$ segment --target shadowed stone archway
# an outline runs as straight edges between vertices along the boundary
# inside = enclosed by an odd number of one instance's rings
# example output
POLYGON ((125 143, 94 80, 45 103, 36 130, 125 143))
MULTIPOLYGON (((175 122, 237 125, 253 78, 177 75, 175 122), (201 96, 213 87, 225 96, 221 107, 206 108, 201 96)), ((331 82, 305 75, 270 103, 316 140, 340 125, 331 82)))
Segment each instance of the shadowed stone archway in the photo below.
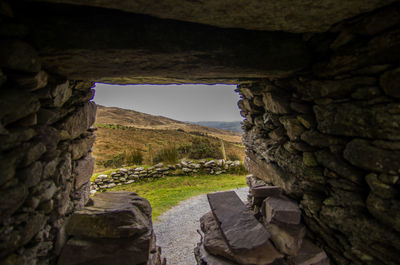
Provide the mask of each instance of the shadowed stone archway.
POLYGON ((242 97, 238 104, 243 116, 244 141, 247 149, 246 167, 255 175, 269 183, 281 186, 286 194, 301 204, 304 219, 310 234, 325 250, 335 264, 396 264, 400 258, 399 184, 400 126, 399 79, 400 41, 399 34, 400 10, 398 1, 326 1, 311 4, 307 1, 282 1, 278 3, 251 1, 245 5, 230 1, 217 1, 206 3, 199 1, 122 1, 2 1, 0 5, 0 206, 1 225, 0 258, 2 264, 55 264, 66 240, 65 222, 74 211, 81 209, 88 199, 89 180, 94 162, 89 152, 94 140, 93 127, 96 106, 91 102, 93 81, 124 84, 213 83, 238 84, 238 91, 242 97))

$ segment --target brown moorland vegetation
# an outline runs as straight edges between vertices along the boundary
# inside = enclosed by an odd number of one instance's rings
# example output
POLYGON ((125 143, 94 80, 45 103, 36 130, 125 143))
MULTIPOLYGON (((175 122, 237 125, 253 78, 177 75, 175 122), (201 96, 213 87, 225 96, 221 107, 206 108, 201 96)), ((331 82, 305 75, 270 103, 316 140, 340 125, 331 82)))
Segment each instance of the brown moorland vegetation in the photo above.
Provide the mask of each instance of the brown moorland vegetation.
POLYGON ((97 114, 97 118, 95 126, 98 128, 96 132, 97 137, 93 149, 93 154, 96 160, 95 173, 110 167, 117 167, 122 163, 124 163, 123 159, 129 156, 137 157, 138 155, 143 164, 150 164, 158 162, 163 153, 167 152, 178 153, 179 158, 185 157, 195 159, 205 155, 212 154, 211 158, 222 158, 222 142, 228 159, 238 159, 243 160, 244 156, 244 148, 241 143, 241 134, 206 127, 184 123, 160 116, 155 116, 134 111, 115 108, 110 108, 99 106, 97 114))
POLYGON ((191 124, 161 116, 156 116, 132 110, 130 110, 114 107, 105 107, 97 104, 96 123, 105 124, 115 124, 144 129, 161 130, 183 130, 186 132, 196 132, 205 134, 222 139, 228 142, 236 143, 240 144, 242 141, 242 135, 239 133, 203 126, 191 124))

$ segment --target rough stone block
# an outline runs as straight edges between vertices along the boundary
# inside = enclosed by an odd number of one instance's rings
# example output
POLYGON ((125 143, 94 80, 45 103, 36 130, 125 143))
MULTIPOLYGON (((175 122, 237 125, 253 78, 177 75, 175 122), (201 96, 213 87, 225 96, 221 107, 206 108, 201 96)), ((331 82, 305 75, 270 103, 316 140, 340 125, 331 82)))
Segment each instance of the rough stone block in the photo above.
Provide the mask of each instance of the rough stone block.
POLYGON ((295 265, 329 265, 330 263, 328 258, 325 252, 314 244, 309 240, 308 239, 304 239, 300 249, 298 252, 297 256, 293 258, 291 258, 289 263, 295 265))
POLYGON ((300 224, 301 218, 301 212, 297 204, 287 199, 270 197, 265 200, 265 215, 267 223, 273 223, 296 224, 300 224))
POLYGON ((290 139, 290 140, 295 141, 299 140, 301 135, 304 131, 305 129, 296 117, 282 116, 284 117, 280 117, 279 120, 283 125, 285 127, 286 133, 290 139))
POLYGON ((146 264, 148 259, 148 252, 150 245, 150 240, 151 234, 145 234, 138 238, 98 239, 85 239, 73 238, 69 240, 64 247, 58 261, 57 265, 78 265, 85 264, 108 265, 112 264, 125 265, 139 265, 146 264))
POLYGON ((20 166, 25 167, 23 166, 27 166, 36 161, 46 152, 46 148, 45 144, 39 141, 35 141, 33 142, 24 144, 22 147, 24 152, 25 152, 22 161, 20 162, 20 166))
POLYGON ((122 192, 115 192, 109 193, 105 192, 96 195, 90 199, 86 206, 81 210, 75 212, 69 221, 67 227, 67 233, 72 236, 84 238, 132 238, 152 231, 151 220, 151 208, 149 202, 143 198, 139 197, 136 193, 122 192))
POLYGON ((28 188, 32 187, 36 185, 40 182, 41 176, 42 178, 43 167, 42 163, 38 161, 36 161, 26 168, 19 170, 18 169, 17 175, 24 183, 28 188))
POLYGON ((0 192, 0 212, 1 220, 3 220, 8 217, 10 216, 19 209, 24 202, 26 198, 28 195, 28 190, 26 186, 22 184, 6 189, 2 189, 0 192))
POLYGON ((30 128, 17 128, 19 129, 10 130, 8 134, 0 136, 0 150, 4 151, 10 149, 19 145, 23 142, 29 141, 29 140, 33 138, 36 134, 35 130, 34 130, 30 128))
POLYGON ((376 84, 376 78, 372 77, 355 77, 346 79, 338 80, 308 80, 301 84, 296 84, 297 91, 308 99, 315 99, 327 97, 329 98, 338 99, 347 97, 359 87, 371 86, 376 84))
POLYGON ((384 173, 399 174, 400 172, 400 151, 388 150, 383 149, 376 147, 372 145, 367 141, 360 139, 355 139, 349 143, 346 147, 344 151, 344 157, 352 164, 367 170, 384 173))
POLYGON ((345 103, 325 105, 315 105, 314 108, 318 125, 318 129, 323 133, 345 136, 361 137, 366 138, 373 138, 393 140, 400 140, 400 137, 398 125, 400 122, 400 104, 398 103, 379 104, 368 106, 351 102, 352 103, 345 103))
POLYGON ((289 106, 289 100, 286 94, 276 91, 270 91, 272 92, 265 93, 263 97, 264 106, 267 111, 277 114, 285 114, 290 113, 291 110, 289 106))
POLYGON ((91 134, 86 136, 81 139, 78 139, 73 142, 71 146, 72 155, 72 159, 75 160, 79 159, 86 155, 91 149, 93 145, 95 140, 95 135, 93 134, 91 134))
POLYGON ((244 163, 247 170, 253 174, 257 176, 263 180, 268 183, 272 183, 277 186, 281 187, 284 190, 291 193, 301 193, 300 188, 297 184, 297 180, 293 174, 288 174, 285 172, 274 163, 268 163, 259 159, 253 154, 249 152, 246 157, 244 163))
POLYGON ((351 181, 355 183, 361 184, 363 181, 363 173, 358 169, 354 167, 348 163, 346 161, 326 150, 321 150, 314 153, 317 159, 318 163, 342 176, 351 181))
POLYGON ((66 228, 68 234, 74 236, 67 243, 63 249, 58 262, 59 265, 95 264, 104 265, 114 264, 129 265, 135 265, 144 264, 147 262, 152 240, 151 207, 147 200, 138 196, 136 193, 122 192, 96 194, 89 202, 86 207, 81 210, 75 212, 71 217, 66 228))
POLYGON ((91 154, 88 154, 87 156, 77 161, 76 162, 75 167, 73 172, 75 176, 75 189, 78 189, 83 185, 89 182, 91 176, 92 176, 94 168, 94 159, 91 154))
POLYGON ((309 130, 311 131, 305 131, 301 136, 301 140, 305 141, 307 143, 312 146, 319 147, 328 147, 332 145, 341 145, 346 143, 347 142, 343 139, 329 135, 325 135, 320 133, 319 132, 314 130, 309 130))
POLYGON ((277 186, 268 186, 264 185, 262 186, 256 186, 251 189, 250 190, 251 195, 252 195, 256 198, 278 197, 279 197, 281 193, 281 188, 277 186))
POLYGON ((397 231, 400 232, 400 202, 395 199, 384 199, 373 192, 368 195, 366 203, 368 210, 375 218, 379 220, 383 223, 397 231))
POLYGON ((297 225, 289 225, 281 224, 277 225, 272 223, 266 225, 267 230, 271 235, 271 239, 278 250, 282 253, 293 256, 297 254, 301 246, 304 237, 306 233, 306 230, 303 224, 297 225))
POLYGON ((378 178, 378 175, 374 173, 369 173, 365 178, 371 190, 376 194, 381 197, 385 199, 389 199, 394 198, 398 195, 398 192, 393 184, 396 184, 394 183, 385 183, 380 179, 382 178, 378 178))
POLYGON ((394 70, 386 72, 380 77, 380 85, 386 94, 391 97, 400 98, 400 68, 399 68, 394 69, 394 70))
POLYGON ((96 113, 96 106, 94 102, 87 102, 84 106, 75 111, 74 113, 67 117, 60 127, 62 131, 62 139, 75 139, 83 133, 87 131, 94 122, 96 113))
POLYGON ((40 213, 30 213, 28 214, 23 214, 17 217, 19 224, 15 224, 15 228, 7 233, 1 234, 0 249, 0 258, 12 252, 22 246, 26 244, 43 228, 47 221, 47 217, 40 213))
POLYGON ((0 117, 3 125, 7 125, 30 115, 37 112, 40 107, 40 103, 37 97, 31 93, 26 91, 14 90, 0 90, 0 117))
POLYGON ((229 248, 235 255, 246 255, 246 253, 257 253, 257 251, 268 249, 270 254, 264 259, 265 263, 270 258, 269 263, 282 255, 274 249, 269 240, 270 236, 262 224, 258 222, 250 211, 246 207, 237 195, 232 191, 209 194, 207 195, 213 215, 218 222, 219 226, 229 248))
POLYGON ((39 72, 34 74, 16 75, 8 75, 9 79, 18 86, 18 88, 26 89, 32 91, 34 91, 44 87, 47 85, 48 77, 47 73, 45 71, 41 71, 39 72))
POLYGON ((2 40, 0 43, 0 67, 18 71, 31 72, 35 73, 39 72, 41 67, 40 60, 38 54, 34 48, 27 44, 21 41, 13 40, 2 40))
POLYGON ((262 180, 253 175, 252 176, 251 174, 246 176, 246 184, 249 186, 250 190, 253 186, 254 187, 262 185, 266 185, 266 183, 262 180))
POLYGON ((197 261, 197 264, 206 265, 236 265, 237 263, 212 255, 206 251, 203 244, 199 243, 197 247, 194 250, 195 257, 197 261))

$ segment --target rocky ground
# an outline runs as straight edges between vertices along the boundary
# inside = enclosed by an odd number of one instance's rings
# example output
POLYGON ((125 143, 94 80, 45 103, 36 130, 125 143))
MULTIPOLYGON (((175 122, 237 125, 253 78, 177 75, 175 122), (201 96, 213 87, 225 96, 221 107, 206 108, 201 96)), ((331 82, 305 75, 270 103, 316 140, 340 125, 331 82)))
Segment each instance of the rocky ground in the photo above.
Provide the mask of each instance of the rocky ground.
MULTIPOLYGON (((157 239, 157 245, 161 246, 163 254, 163 256, 167 258, 167 264, 180 265, 187 265, 196 264, 193 251, 200 239, 200 235, 196 232, 200 227, 200 217, 211 210, 206 197, 206 195, 200 195, 182 202, 177 206, 171 209, 160 216, 158 221, 153 224, 157 239)), ((247 201, 248 187, 245 187, 234 190, 243 201, 247 201)))

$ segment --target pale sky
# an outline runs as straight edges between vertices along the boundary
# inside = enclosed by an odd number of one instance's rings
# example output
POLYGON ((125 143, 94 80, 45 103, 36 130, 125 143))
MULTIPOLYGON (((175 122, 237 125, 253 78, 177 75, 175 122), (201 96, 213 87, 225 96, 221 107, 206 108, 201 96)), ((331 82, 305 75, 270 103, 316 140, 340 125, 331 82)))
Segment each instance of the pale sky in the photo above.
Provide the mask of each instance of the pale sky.
POLYGON ((96 90, 94 101, 98 104, 105 106, 111 106, 129 109, 154 115, 159 115, 182 121, 242 121, 237 104, 239 98, 238 94, 233 90, 237 87, 233 85, 134 85, 112 85, 97 83, 94 89, 96 90))

